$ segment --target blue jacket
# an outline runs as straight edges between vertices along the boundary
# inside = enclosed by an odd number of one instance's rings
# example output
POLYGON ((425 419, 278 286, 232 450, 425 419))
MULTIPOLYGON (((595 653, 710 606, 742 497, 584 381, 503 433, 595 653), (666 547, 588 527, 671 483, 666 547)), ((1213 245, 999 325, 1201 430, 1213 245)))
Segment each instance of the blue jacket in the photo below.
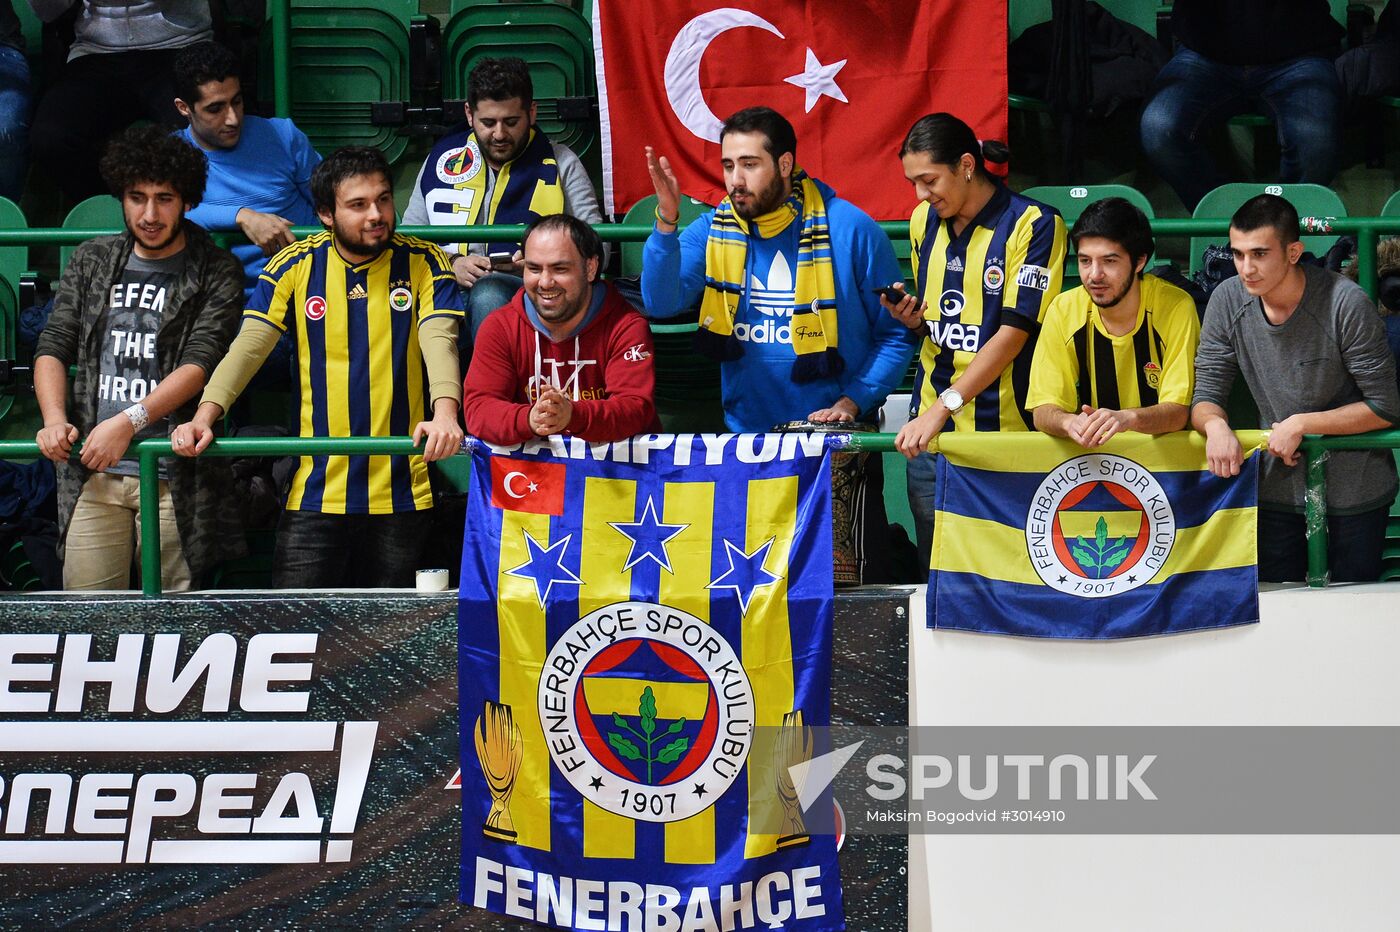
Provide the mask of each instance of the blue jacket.
MULTIPOLYGON (((907 329, 882 308, 874 289, 904 280, 888 237, 867 214, 818 181, 825 199, 832 244, 834 280, 839 308, 837 350, 846 365, 837 377, 804 384, 793 383, 790 376, 794 355, 787 330, 792 307, 779 308, 764 300, 777 282, 789 282, 795 274, 799 222, 794 222, 771 240, 751 235, 745 277, 747 283, 736 315, 735 332, 743 342, 744 356, 721 365, 723 403, 728 430, 759 433, 785 421, 800 420, 847 395, 861 409, 863 419, 870 419, 907 371, 920 334, 907 329), (772 264, 782 255, 779 269, 772 264)), ((644 246, 642 291, 648 317, 672 317, 699 304, 705 281, 705 249, 714 212, 710 210, 681 231, 664 234, 654 229, 644 246)))

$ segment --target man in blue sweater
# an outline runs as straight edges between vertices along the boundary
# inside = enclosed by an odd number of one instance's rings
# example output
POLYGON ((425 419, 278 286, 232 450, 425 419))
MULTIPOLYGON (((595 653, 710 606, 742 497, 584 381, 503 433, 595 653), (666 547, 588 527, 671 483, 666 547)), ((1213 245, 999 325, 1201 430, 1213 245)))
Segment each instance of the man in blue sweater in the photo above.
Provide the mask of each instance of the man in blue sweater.
POLYGON ((232 247, 245 272, 245 300, 250 294, 267 259, 295 240, 291 226, 319 226, 310 190, 310 173, 322 161, 305 135, 288 119, 268 119, 245 115, 237 60, 230 50, 206 40, 183 48, 175 58, 176 108, 190 123, 177 134, 203 151, 208 158, 208 181, 203 201, 186 215, 190 220, 211 231, 241 230, 251 242, 232 247))
MULTIPOLYGON (((903 280, 891 243, 870 216, 797 167, 795 131, 785 118, 767 107, 753 107, 730 116, 721 129, 721 160, 728 197, 678 233, 680 188, 667 159, 647 149, 648 168, 657 194, 656 224, 643 250, 642 294, 649 317, 669 317, 700 304, 696 349, 721 361, 721 393, 728 430, 760 433, 788 421, 876 423, 877 411, 905 373, 917 344, 913 335, 882 309, 876 290, 903 280)), ((880 456, 866 462, 865 515, 861 514, 859 490, 853 497, 857 534, 854 546, 866 555, 864 582, 879 581, 886 570, 876 555, 885 533, 880 456)))
POLYGON ((816 422, 870 421, 906 371, 916 344, 905 329, 884 312, 875 290, 903 280, 890 240, 866 213, 796 167, 794 128, 783 116, 763 106, 735 113, 722 127, 721 153, 728 198, 677 234, 680 188, 666 158, 648 149, 647 161, 658 199, 655 228, 645 243, 641 286, 648 316, 666 318, 702 304, 698 350, 722 361, 722 396, 728 430, 761 433, 783 422, 805 418, 816 422))

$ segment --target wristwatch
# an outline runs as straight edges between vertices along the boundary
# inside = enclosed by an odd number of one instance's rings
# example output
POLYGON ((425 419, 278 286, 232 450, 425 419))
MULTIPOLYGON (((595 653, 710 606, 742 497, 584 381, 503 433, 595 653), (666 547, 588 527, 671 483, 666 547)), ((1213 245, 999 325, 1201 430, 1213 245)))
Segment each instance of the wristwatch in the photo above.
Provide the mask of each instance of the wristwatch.
POLYGON ((951 413, 955 414, 964 406, 965 401, 961 394, 955 388, 950 386, 941 393, 938 398, 951 413))

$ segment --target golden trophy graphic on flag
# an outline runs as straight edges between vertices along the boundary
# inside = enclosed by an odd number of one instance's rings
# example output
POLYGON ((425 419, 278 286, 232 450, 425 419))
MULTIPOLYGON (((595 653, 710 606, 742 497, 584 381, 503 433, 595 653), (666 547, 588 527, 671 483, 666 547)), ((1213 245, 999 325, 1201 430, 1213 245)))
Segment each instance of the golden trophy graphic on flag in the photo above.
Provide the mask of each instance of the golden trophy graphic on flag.
POLYGON ((803 724, 803 715, 800 709, 784 714, 775 749, 777 764, 775 779, 778 796, 784 810, 783 827, 777 840, 777 847, 780 849, 808 844, 810 838, 807 832, 797 791, 790 772, 790 767, 810 760, 812 752, 812 736, 810 728, 803 724))
POLYGON ((523 745, 520 729, 514 722, 510 706, 497 703, 487 699, 483 714, 478 717, 474 731, 476 752, 492 799, 492 806, 482 829, 486 837, 513 844, 517 836, 509 811, 509 802, 523 757, 523 745))

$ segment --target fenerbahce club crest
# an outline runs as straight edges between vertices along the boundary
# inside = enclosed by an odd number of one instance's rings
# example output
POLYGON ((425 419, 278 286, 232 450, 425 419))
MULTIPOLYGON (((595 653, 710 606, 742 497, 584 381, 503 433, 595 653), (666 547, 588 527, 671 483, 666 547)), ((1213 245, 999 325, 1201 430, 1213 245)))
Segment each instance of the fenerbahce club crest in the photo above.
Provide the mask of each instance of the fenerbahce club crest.
MULTIPOLYGON (((557 769, 584 798, 610 812, 642 821, 665 823, 688 819, 713 805, 737 779, 749 753, 753 737, 754 697, 750 681, 734 650, 715 628, 683 610, 653 603, 632 601, 613 604, 585 615, 556 641, 539 673, 538 710, 550 756, 557 769)), ((509 709, 489 702, 475 729, 476 750, 494 801, 483 831, 489 837, 513 842, 508 800, 523 748, 509 709)))
POLYGON ((1072 458, 1053 469, 1036 489, 1026 520, 1026 541, 1031 562, 1042 582, 1058 591, 1087 598, 1100 598, 1128 591, 1144 585, 1160 572, 1175 541, 1176 517, 1161 485, 1149 470, 1124 456, 1089 454, 1072 458))

